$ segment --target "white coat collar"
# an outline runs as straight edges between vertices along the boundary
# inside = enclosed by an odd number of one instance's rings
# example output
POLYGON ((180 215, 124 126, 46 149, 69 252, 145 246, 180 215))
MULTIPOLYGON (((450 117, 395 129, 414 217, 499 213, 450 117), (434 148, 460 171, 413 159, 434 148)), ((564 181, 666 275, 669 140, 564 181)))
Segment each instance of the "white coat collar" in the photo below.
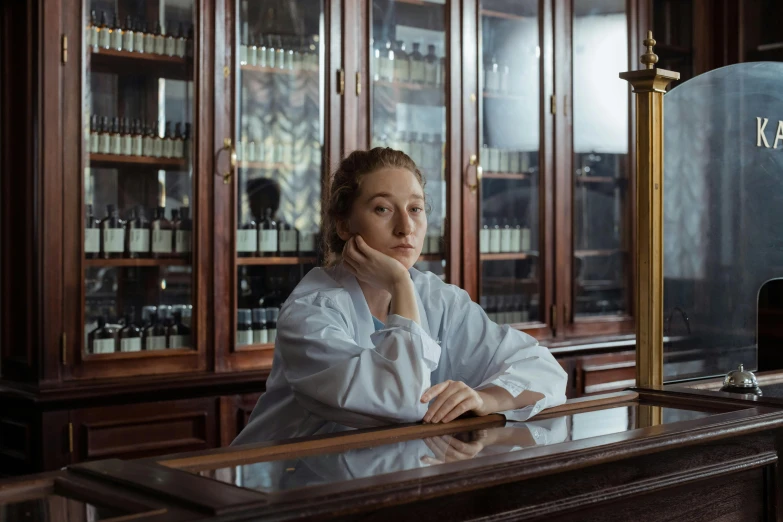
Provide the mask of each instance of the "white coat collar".
MULTIPOLYGON (((375 327, 370 310, 360 286, 356 278, 340 263, 335 268, 334 278, 348 291, 351 297, 356 314, 358 322, 356 326, 358 341, 362 344, 366 343, 372 345, 371 336, 375 331, 375 327)), ((426 311, 416 285, 414 285, 416 299, 422 328, 426 332, 431 335, 428 323, 426 311)), ((410 272, 412 279, 418 271, 412 268, 408 271, 410 272)))

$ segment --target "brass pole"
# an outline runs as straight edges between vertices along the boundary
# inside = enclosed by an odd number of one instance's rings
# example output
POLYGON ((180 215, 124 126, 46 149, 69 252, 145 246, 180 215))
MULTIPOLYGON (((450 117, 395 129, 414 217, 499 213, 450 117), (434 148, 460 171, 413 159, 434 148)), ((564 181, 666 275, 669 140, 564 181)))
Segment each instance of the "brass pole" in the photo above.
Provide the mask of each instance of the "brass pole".
MULTIPOLYGON (((636 289, 636 381, 638 387, 655 387, 663 384, 663 169, 664 152, 663 97, 669 82, 680 79, 678 73, 653 67, 659 60, 653 51, 655 41, 652 36, 652 31, 648 31, 647 38, 643 43, 648 49, 640 60, 647 68, 620 74, 620 78, 627 80, 636 94, 636 143, 637 157, 636 164, 637 237, 636 248, 637 266, 636 289)), ((649 419, 650 425, 657 424, 653 419, 649 419)))

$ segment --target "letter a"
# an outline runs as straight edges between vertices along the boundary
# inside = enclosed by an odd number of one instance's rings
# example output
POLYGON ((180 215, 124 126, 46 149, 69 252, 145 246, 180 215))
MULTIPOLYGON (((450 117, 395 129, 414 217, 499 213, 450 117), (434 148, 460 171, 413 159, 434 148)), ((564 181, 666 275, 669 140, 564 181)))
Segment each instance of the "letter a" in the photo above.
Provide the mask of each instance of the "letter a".
POLYGON ((762 123, 762 118, 757 116, 757 147, 761 147, 762 141, 763 141, 765 147, 770 148, 769 144, 764 133, 764 130, 768 122, 768 118, 764 118, 762 123))
POLYGON ((783 140, 783 121, 779 121, 779 123, 777 129, 775 140, 773 146, 774 149, 776 149, 779 141, 783 140))

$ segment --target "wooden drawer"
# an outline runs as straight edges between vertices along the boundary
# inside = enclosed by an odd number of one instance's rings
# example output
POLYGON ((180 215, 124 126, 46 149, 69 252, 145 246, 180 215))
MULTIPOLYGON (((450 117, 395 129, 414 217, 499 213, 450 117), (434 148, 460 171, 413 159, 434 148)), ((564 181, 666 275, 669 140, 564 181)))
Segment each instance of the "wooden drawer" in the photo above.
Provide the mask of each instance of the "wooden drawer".
POLYGON ((73 462, 112 458, 130 459, 188 451, 194 451, 216 448, 218 443, 217 410, 217 398, 190 399, 71 410, 70 416, 73 427, 73 462))
POLYGON ((635 367, 635 352, 621 352, 612 354, 604 354, 581 357, 579 363, 579 377, 576 384, 579 395, 588 395, 620 390, 635 385, 636 372, 635 367))
POLYGON ((256 404, 262 393, 247 394, 226 396, 220 397, 220 442, 222 447, 228 446, 245 426, 256 404))

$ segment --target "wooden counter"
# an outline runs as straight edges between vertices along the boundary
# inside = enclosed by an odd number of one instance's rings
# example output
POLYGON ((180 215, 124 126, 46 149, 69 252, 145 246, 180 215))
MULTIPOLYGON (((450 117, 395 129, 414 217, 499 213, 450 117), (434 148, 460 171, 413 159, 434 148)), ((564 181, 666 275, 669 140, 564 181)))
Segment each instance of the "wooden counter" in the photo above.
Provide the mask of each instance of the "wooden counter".
POLYGON ((464 418, 445 425, 414 424, 347 432, 323 436, 133 461, 114 459, 74 465, 61 472, 0 483, 0 520, 103 520, 111 516, 143 521, 198 520, 427 520, 596 520, 777 520, 781 496, 777 448, 783 440, 783 408, 712 396, 700 396, 662 390, 637 390, 569 401, 566 405, 545 411, 526 424, 495 416, 464 418))

